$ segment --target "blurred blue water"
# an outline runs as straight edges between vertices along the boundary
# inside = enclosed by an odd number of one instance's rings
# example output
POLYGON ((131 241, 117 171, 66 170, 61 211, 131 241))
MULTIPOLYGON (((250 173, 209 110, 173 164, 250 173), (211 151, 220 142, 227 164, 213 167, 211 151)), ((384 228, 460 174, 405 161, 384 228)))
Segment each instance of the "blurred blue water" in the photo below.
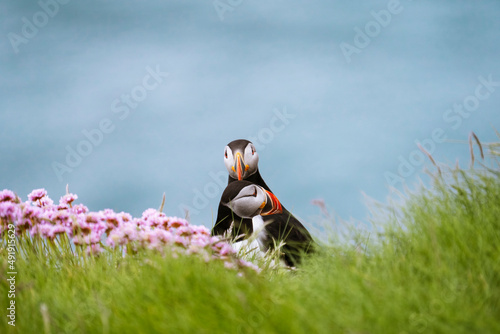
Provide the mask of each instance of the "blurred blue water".
MULTIPOLYGON (((10 0, 0 3, 1 22, 0 37, 0 188, 10 188, 25 197, 33 188, 45 187, 55 200, 64 193, 66 183, 92 211, 108 208, 138 215, 148 207, 158 207, 166 191, 166 214, 182 216, 188 207, 193 223, 210 226, 215 216, 224 172, 223 149, 229 141, 239 138, 257 138, 262 176, 285 205, 308 222, 320 211, 309 202, 320 197, 342 218, 366 219, 367 213, 361 192, 383 201, 388 194, 387 172, 397 174, 402 159, 408 160, 417 147, 414 141, 430 139, 435 129, 441 129, 446 138, 465 140, 472 129, 484 142, 496 139, 492 126, 500 128, 500 87, 496 87, 464 116, 448 111, 456 103, 471 103, 481 77, 500 82, 500 1, 480 1, 354 1, 275 1, 269 3, 250 1, 67 1, 43 0, 39 2, 10 0), (346 58, 340 46, 344 43, 356 47, 356 27, 368 34, 369 42, 346 58), (374 14, 397 5, 398 10, 385 25, 374 23, 374 14), (65 161, 70 150, 89 154, 72 160, 74 168, 65 161), (156 86, 151 71, 169 72, 156 86), (104 119, 109 133, 95 133, 104 119), (226 12, 218 12, 213 4, 225 4, 226 12), (82 131, 93 133, 94 146, 82 131), (284 121, 276 115, 289 115, 284 121)), ((433 157, 452 164, 458 157, 465 167, 469 161, 468 146, 446 142, 434 144, 433 157)), ((415 182, 423 167, 420 163, 402 178, 410 184, 415 182)))

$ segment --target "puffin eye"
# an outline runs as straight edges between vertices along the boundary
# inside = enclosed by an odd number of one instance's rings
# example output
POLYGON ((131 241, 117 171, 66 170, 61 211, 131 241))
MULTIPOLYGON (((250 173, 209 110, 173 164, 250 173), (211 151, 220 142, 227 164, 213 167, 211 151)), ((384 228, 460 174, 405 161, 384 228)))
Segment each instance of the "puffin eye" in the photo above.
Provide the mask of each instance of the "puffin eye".
POLYGON ((254 192, 253 197, 257 197, 257 189, 258 188, 254 187, 254 192))
POLYGON ((252 151, 252 155, 254 155, 256 151, 255 147, 253 146, 251 147, 252 151))
POLYGON ((225 155, 224 153, 226 160, 228 158, 227 149, 225 151, 225 155))

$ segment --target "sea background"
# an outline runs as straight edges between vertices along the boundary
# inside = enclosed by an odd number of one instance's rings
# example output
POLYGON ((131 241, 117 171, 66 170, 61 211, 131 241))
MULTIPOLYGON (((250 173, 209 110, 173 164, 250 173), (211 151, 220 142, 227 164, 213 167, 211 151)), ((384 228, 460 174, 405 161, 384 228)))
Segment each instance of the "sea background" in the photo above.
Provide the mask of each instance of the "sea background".
POLYGON ((424 163, 416 142, 422 143, 438 162, 465 167, 471 162, 467 139, 473 130, 484 143, 498 140, 493 128, 500 129, 500 4, 497 0, 471 1, 269 1, 70 1, 5 1, 0 4, 0 187, 13 190, 25 199, 30 190, 44 187, 55 201, 66 192, 66 185, 93 211, 109 208, 138 216, 148 207, 158 207, 165 191, 165 214, 183 217, 187 208, 193 224, 213 225, 226 173, 223 161, 224 145, 238 138, 254 139, 259 153, 261 174, 278 198, 310 227, 322 213, 311 201, 319 198, 339 218, 366 221, 370 216, 365 196, 385 203, 395 190, 414 189, 419 182, 429 183, 429 177, 422 173, 424 166, 434 169, 428 160, 424 163), (478 89, 483 99, 477 99, 478 87, 485 79, 499 84, 478 89), (464 102, 469 111, 455 112, 464 102), (125 97, 135 95, 136 99, 126 105, 125 97), (85 134, 94 134, 92 144, 85 134))

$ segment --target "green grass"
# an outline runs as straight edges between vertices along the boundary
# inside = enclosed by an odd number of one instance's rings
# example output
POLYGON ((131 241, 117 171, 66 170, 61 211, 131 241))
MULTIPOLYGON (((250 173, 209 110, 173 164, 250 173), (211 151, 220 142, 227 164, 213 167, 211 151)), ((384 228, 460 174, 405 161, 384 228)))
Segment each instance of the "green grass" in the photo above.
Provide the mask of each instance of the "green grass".
MULTIPOLYGON (((41 260, 35 253, 17 261, 16 327, 8 326, 4 316, 0 324, 1 333, 232 333, 500 333, 500 178, 496 172, 454 171, 450 182, 440 179, 430 188, 411 195, 402 208, 395 208, 384 217, 382 232, 354 236, 363 243, 331 242, 324 246, 297 271, 268 270, 258 274, 250 272, 241 277, 216 261, 206 263, 197 258, 183 256, 176 258, 145 252, 125 258, 114 256, 102 257, 78 264, 60 260, 56 269, 50 259, 41 260)), ((7 301, 7 284, 3 275, 0 284, 0 299, 4 315, 7 301)), ((0 276, 7 272, 6 258, 2 255, 0 276)))

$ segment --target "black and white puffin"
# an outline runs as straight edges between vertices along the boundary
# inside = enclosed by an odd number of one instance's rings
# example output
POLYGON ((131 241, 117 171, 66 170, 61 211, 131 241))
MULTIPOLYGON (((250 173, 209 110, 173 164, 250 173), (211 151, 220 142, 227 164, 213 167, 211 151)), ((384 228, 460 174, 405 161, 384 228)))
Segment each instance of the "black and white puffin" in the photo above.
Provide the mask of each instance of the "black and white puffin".
MULTIPOLYGON (((267 233, 276 241, 284 241, 285 244, 282 249, 286 264, 293 267, 300 259, 300 254, 310 252, 313 246, 313 240, 311 236, 304 226, 282 205, 282 212, 267 216, 262 216, 267 233)), ((241 139, 233 141, 226 146, 224 154, 224 162, 229 173, 228 186, 235 181, 240 181, 244 180, 261 187, 272 194, 272 192, 261 176, 258 167, 259 158, 254 144, 247 140, 241 139)), ((252 234, 253 228, 252 219, 240 216, 223 203, 223 198, 219 204, 217 219, 212 231, 212 235, 220 235, 225 233, 230 230, 234 239, 237 241, 247 237, 252 234)))
POLYGON ((266 253, 268 249, 274 245, 273 237, 268 232, 266 224, 263 219, 263 217, 282 213, 282 205, 274 194, 262 187, 248 181, 236 181, 230 183, 223 192, 221 199, 221 203, 232 210, 232 212, 240 217, 247 219, 251 219, 253 233, 256 233, 255 239, 261 252, 266 253))

